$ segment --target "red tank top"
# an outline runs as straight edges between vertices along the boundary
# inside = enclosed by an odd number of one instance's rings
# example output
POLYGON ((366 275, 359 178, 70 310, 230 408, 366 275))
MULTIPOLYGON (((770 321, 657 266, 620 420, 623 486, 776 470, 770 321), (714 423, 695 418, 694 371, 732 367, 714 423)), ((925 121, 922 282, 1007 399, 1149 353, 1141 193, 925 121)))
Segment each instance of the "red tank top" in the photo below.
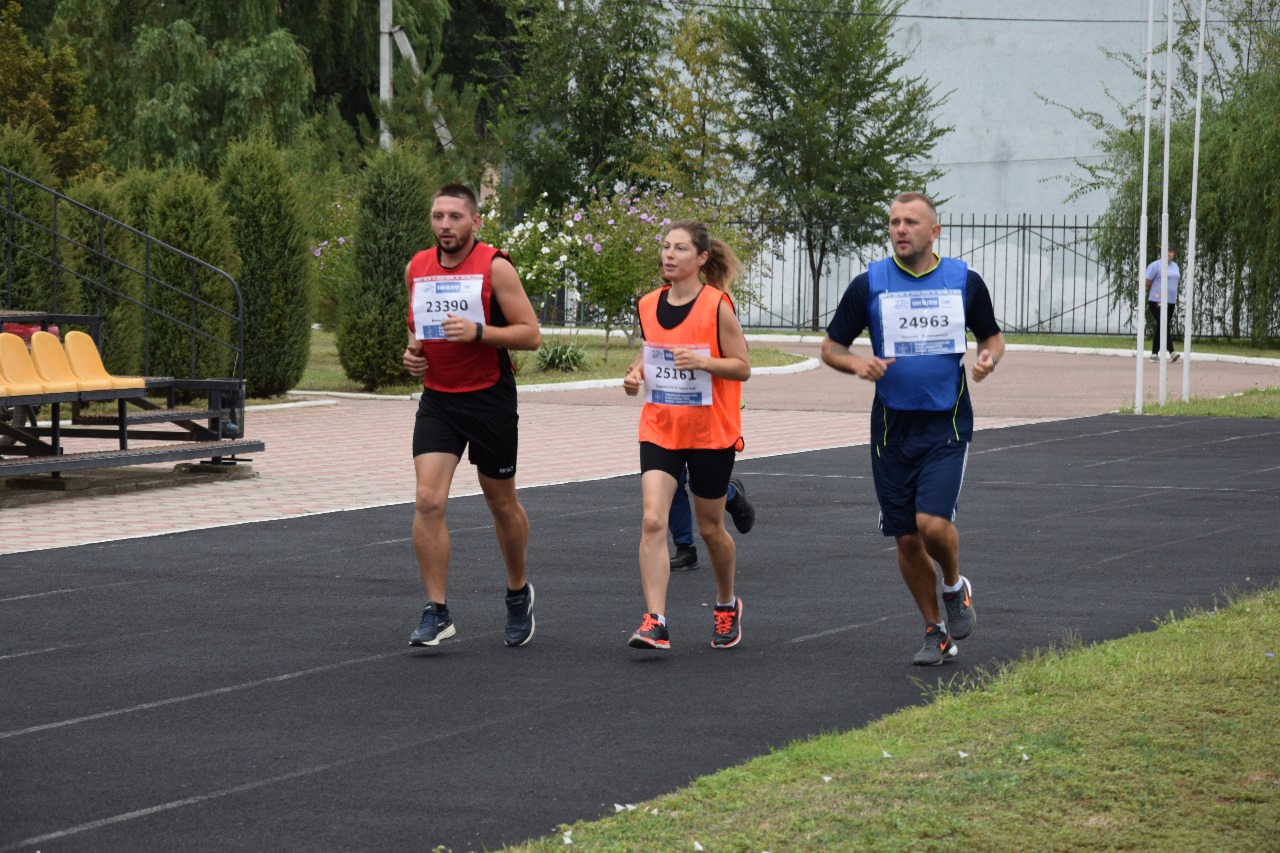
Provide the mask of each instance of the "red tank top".
MULTIPOLYGON (((640 419, 639 439, 670 450, 743 448, 740 407, 742 382, 712 375, 712 405, 671 405, 645 402, 640 419)), ((722 357, 719 340, 718 313, 721 300, 733 304, 728 295, 711 286, 704 286, 699 292, 687 317, 673 329, 663 329, 656 316, 661 293, 670 289, 664 287, 646 294, 637 305, 645 343, 667 346, 709 346, 712 358, 722 357)))
POLYGON ((423 378, 424 387, 440 392, 468 392, 492 387, 502 378, 502 360, 510 367, 510 357, 506 350, 481 342, 460 342, 443 340, 432 321, 435 316, 415 317, 415 303, 426 310, 446 311, 491 325, 505 325, 504 321, 495 323, 491 307, 493 299, 491 273, 493 258, 510 259, 494 247, 477 241, 465 259, 455 267, 445 268, 439 262, 439 250, 435 248, 417 253, 410 262, 408 274, 408 326, 411 333, 422 342, 428 368, 423 378), (431 287, 431 299, 415 300, 415 290, 431 287), (480 305, 473 304, 478 297, 480 305))

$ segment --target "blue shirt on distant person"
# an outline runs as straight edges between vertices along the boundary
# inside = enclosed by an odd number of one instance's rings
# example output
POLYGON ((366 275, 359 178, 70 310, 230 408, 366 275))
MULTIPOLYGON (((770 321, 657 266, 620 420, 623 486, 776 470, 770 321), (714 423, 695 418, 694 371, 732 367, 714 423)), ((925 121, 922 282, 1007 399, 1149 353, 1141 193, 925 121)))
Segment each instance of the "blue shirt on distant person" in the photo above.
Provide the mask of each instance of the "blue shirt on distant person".
MULTIPOLYGON (((1152 284, 1149 289, 1148 301, 1157 303, 1160 301, 1161 261, 1154 261, 1146 268, 1145 279, 1152 284)), ((1165 302, 1171 304, 1176 303, 1178 286, 1180 279, 1180 269, 1175 261, 1167 261, 1168 273, 1168 281, 1165 302)))

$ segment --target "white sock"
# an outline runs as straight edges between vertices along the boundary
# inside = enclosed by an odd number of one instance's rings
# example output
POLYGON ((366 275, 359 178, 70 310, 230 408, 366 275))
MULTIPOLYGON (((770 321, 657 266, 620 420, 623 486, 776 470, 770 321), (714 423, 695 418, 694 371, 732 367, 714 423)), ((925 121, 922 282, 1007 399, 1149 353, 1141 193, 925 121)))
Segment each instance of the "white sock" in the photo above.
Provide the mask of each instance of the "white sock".
POLYGON ((722 603, 717 600, 716 606, 721 608, 734 606, 736 602, 736 596, 727 603, 722 603))
POLYGON ((962 575, 956 585, 952 586, 947 585, 944 581, 942 588, 944 592, 955 592, 961 590, 963 587, 965 580, 962 575))
POLYGON ((665 615, 661 614, 656 614, 659 623, 665 627, 666 625, 665 615))

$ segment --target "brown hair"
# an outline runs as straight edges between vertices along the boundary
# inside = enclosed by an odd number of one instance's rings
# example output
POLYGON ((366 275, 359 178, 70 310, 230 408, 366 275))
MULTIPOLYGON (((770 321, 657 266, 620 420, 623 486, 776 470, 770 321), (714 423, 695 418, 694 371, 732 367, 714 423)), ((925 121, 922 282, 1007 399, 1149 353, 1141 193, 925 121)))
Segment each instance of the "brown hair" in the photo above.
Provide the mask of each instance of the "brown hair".
POLYGON ((474 216, 478 211, 478 201, 474 192, 468 187, 462 184, 454 183, 450 183, 440 188, 433 196, 433 202, 440 197, 451 197, 461 199, 466 203, 470 211, 474 216))
POLYGON ((912 191, 908 191, 897 194, 891 204, 906 203, 917 201, 923 202, 931 212, 935 220, 937 219, 937 211, 936 206, 932 199, 923 193, 912 191))
POLYGON ((729 245, 718 239, 710 237, 707 226, 699 221, 689 219, 674 222, 668 227, 666 235, 675 230, 683 230, 688 234, 698 254, 706 252, 709 256, 702 268, 701 273, 706 283, 722 291, 727 291, 740 274, 744 265, 729 245))

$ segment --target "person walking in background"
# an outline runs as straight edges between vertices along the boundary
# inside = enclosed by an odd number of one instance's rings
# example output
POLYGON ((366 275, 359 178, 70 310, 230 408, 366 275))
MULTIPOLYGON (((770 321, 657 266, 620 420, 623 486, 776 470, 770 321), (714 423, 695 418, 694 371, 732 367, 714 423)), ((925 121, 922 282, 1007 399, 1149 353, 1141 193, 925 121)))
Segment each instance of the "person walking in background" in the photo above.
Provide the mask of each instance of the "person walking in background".
POLYGON ((665 616, 670 570, 666 544, 670 507, 682 471, 687 468, 699 530, 710 557, 717 589, 711 645, 715 648, 731 648, 740 642, 743 605, 735 591, 736 547, 724 524, 726 497, 736 453, 743 448, 740 407, 741 385, 751 374, 746 340, 727 292, 742 266, 730 246, 711 238, 703 223, 687 220, 671 224, 663 239, 660 258, 664 285, 642 297, 637 307, 644 347, 623 378, 624 392, 633 397, 646 390, 639 430, 643 517, 639 556, 641 583, 647 611, 628 643, 635 648, 669 650, 670 638, 665 616))
POLYGON ((1147 268, 1145 274, 1147 290, 1147 308, 1152 324, 1152 349, 1150 360, 1157 361, 1163 341, 1164 350, 1170 354, 1170 361, 1177 361, 1181 355, 1174 351, 1169 334, 1177 301, 1177 292, 1180 279, 1180 270, 1175 261, 1175 251, 1172 247, 1168 249, 1167 262, 1154 261, 1147 268), (1167 288, 1161 294, 1162 267, 1167 267, 1167 288), (1165 322, 1161 322, 1161 301, 1167 306, 1163 311, 1165 322))
POLYGON ((915 665, 937 665, 957 655, 956 640, 968 637, 976 622, 971 583, 959 572, 959 537, 954 521, 973 430, 973 414, 964 367, 967 326, 978 340, 972 380, 979 383, 993 373, 1006 348, 985 282, 962 261, 935 255, 932 245, 940 233, 935 205, 926 195, 910 192, 897 195, 889 210, 889 229, 894 256, 873 263, 849 285, 827 330, 820 355, 825 364, 876 384, 871 416, 871 461, 883 535, 895 537, 899 570, 925 621, 925 644, 912 660, 915 665), (870 331, 873 354, 865 358, 852 353, 849 346, 865 329, 870 331), (945 620, 937 600, 938 567, 941 571, 945 620))
POLYGON ((437 247, 417 253, 406 267, 405 280, 409 290, 408 343, 402 358, 406 371, 424 381, 413 434, 413 457, 416 479, 413 543, 428 601, 409 643, 416 646, 433 646, 457 633, 446 598, 451 545, 445 512, 450 486, 464 449, 477 474, 491 516, 507 575, 505 644, 524 646, 534 636, 534 589, 525 576, 529 523, 515 490, 518 432, 517 393, 509 350, 537 350, 541 340, 537 317, 509 257, 474 237, 481 223, 476 197, 468 187, 452 183, 437 191, 432 203, 431 222, 437 247))
MULTIPOLYGON (((699 568, 697 550, 693 540, 693 522, 691 506, 686 488, 687 469, 682 469, 670 509, 669 528, 675 551, 670 562, 670 569, 676 571, 686 571, 699 568)), ((755 509, 746 496, 745 486, 736 478, 730 478, 726 498, 726 509, 739 533, 744 534, 751 530, 755 521, 755 509)))

